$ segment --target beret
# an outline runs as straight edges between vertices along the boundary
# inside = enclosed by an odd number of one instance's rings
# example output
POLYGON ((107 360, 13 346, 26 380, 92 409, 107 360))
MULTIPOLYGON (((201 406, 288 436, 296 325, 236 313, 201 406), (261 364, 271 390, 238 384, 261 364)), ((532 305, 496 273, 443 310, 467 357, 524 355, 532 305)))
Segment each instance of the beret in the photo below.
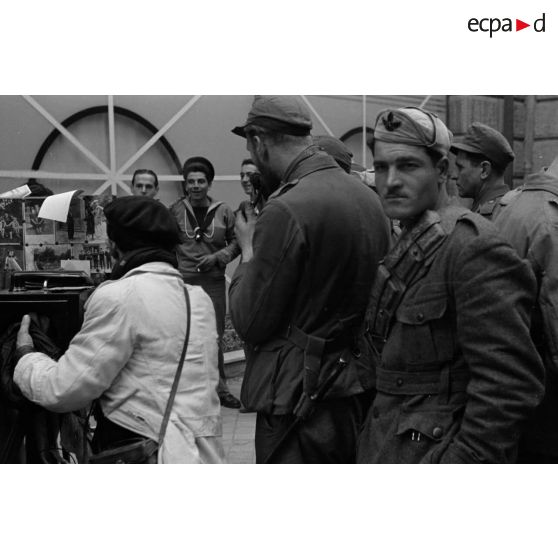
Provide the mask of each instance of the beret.
POLYGON ((264 128, 289 135, 302 136, 308 135, 312 127, 312 120, 308 108, 300 96, 267 96, 259 95, 254 97, 254 100, 244 125, 235 127, 231 132, 242 137, 246 137, 246 127, 253 125, 258 125, 264 128))
POLYGON ((115 242, 120 249, 129 250, 145 246, 158 246, 166 248, 174 246, 180 242, 180 231, 176 220, 169 210, 159 201, 143 196, 125 196, 111 202, 103 209, 107 220, 107 236, 115 242))

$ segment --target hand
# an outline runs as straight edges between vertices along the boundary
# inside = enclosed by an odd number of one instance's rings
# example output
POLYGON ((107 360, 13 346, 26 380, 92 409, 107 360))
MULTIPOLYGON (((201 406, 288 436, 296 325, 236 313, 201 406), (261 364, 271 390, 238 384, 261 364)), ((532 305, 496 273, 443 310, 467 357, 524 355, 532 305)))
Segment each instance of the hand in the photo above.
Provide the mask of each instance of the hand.
POLYGON ((17 336, 16 344, 16 348, 20 349, 24 347, 34 347, 33 340, 29 333, 30 317, 29 315, 25 315, 22 320, 17 336))
POLYGON ((253 239, 257 218, 252 205, 247 205, 245 215, 240 211, 236 214, 235 229, 235 235, 242 252, 242 262, 245 263, 251 260, 253 256, 253 239))
POLYGON ((217 265, 217 256, 210 254, 212 255, 207 255, 202 257, 198 264, 197 268, 199 272, 205 272, 210 270, 217 265))

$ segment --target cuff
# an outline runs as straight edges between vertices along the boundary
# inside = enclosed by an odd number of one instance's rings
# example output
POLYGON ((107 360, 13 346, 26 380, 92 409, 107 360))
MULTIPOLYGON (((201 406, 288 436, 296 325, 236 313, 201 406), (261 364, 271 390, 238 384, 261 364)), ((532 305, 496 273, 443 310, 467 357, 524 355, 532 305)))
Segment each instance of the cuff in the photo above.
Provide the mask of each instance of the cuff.
POLYGON ((15 352, 16 362, 20 360, 24 355, 34 352, 37 352, 34 347, 34 346, 30 344, 28 344, 17 347, 15 352))

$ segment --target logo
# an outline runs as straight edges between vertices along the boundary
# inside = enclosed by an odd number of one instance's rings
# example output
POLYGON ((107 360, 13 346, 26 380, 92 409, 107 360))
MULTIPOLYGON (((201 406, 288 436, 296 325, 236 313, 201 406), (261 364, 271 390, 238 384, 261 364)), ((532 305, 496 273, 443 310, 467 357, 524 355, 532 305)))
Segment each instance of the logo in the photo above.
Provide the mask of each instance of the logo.
POLYGON ((468 20, 468 30, 471 32, 488 32, 490 39, 496 32, 517 32, 531 27, 536 33, 545 32, 545 13, 543 13, 541 17, 537 19, 531 24, 519 19, 515 18, 472 18, 468 20), (513 23, 514 19, 515 19, 515 27, 513 23))

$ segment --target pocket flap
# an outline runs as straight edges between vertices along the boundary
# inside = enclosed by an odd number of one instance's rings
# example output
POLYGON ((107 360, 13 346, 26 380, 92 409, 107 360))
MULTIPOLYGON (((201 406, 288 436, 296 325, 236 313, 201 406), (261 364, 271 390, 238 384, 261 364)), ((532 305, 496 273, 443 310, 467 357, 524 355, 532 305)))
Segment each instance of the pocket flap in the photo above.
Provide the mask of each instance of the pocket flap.
POLYGON ((454 413, 452 409, 436 409, 429 411, 422 410, 418 411, 407 411, 402 408, 398 426, 397 435, 412 431, 420 432, 422 434, 435 441, 441 440, 449 431, 454 420, 454 413))
POLYGON ((426 301, 418 301, 414 300, 411 304, 402 304, 396 312, 396 319, 404 324, 417 325, 436 319, 440 318, 445 314, 447 306, 447 300, 446 296, 426 301))

